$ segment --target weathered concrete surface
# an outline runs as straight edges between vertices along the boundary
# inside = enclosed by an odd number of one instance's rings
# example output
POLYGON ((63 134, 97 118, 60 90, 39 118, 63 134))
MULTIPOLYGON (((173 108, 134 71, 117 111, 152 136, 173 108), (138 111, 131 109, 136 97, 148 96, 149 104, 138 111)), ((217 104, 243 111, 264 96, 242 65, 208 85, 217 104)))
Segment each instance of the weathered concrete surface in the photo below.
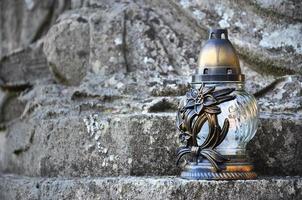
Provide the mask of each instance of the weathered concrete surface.
POLYGON ((291 114, 262 113, 260 120, 260 125, 257 132, 256 136, 252 140, 248 146, 248 151, 251 158, 255 164, 256 170, 259 174, 272 175, 298 175, 302 174, 301 165, 302 167, 302 137, 301 133, 302 125, 302 120, 301 115, 291 114))
POLYGON ((0 94, 0 124, 6 125, 4 124, 8 122, 9 122, 19 117, 20 117, 23 112, 26 104, 18 99, 19 93, 17 92, 14 93, 12 92, 9 93, 4 93, 3 97, 2 98, 0 94))
POLYGON ((302 17, 300 12, 302 8, 302 2, 298 0, 250 0, 250 1, 259 12, 263 12, 267 14, 268 15, 273 15, 277 16, 281 18, 283 17, 287 17, 292 21, 296 20, 301 22, 302 18, 302 17))
MULTIPOLYGON (((33 176, 105 176, 128 175, 178 175, 179 169, 175 164, 175 153, 178 146, 178 132, 175 126, 175 113, 118 114, 110 116, 107 112, 85 115, 86 111, 81 112, 75 111, 71 113, 69 109, 61 108, 55 112, 50 110, 44 112, 44 117, 38 116, 16 122, 7 128, 4 139, 4 145, 0 149, 2 156, 0 167, 2 171, 33 176)), ((249 146, 249 153, 256 166, 258 173, 266 175, 297 175, 302 174, 301 166, 302 162, 302 137, 300 133, 302 126, 301 115, 271 114, 261 114, 259 132, 249 146)))
POLYGON ((4 175, 0 177, 0 198, 3 200, 17 199, 32 200, 45 199, 43 200, 84 199, 90 200, 99 199, 135 199, 139 200, 148 199, 152 200, 165 199, 177 200, 184 199, 216 200, 225 199, 235 200, 240 199, 252 200, 257 199, 275 200, 276 199, 302 199, 302 181, 301 177, 292 177, 276 178, 272 177, 262 178, 258 180, 217 181, 190 181, 173 177, 126 177, 104 178, 79 178, 73 179, 51 178, 35 178, 21 177, 9 175, 4 175))
POLYGON ((262 89, 255 93, 255 96, 258 97, 258 104, 262 111, 277 112, 300 113, 301 113, 302 109, 302 76, 285 76, 278 79, 262 89))
MULTIPOLYGON (((180 0, 178 1, 168 1, 176 7, 180 7, 182 11, 194 19, 199 26, 208 28, 217 27, 228 28, 231 41, 235 46, 240 56, 246 61, 253 64, 252 67, 258 71, 264 73, 279 75, 293 74, 295 73, 302 74, 302 69, 301 63, 302 45, 301 37, 297 37, 301 32, 302 25, 300 20, 296 20, 293 18, 281 17, 277 14, 268 15, 267 11, 259 11, 255 5, 247 1, 222 0, 218 1, 204 1, 194 0, 192 1, 180 0)), ((300 17, 299 7, 291 9, 291 11, 296 10, 295 16, 300 17)), ((292 4, 300 5, 299 1, 292 4)), ((286 2, 291 5, 291 0, 286 2)))
POLYGON ((7 90, 19 90, 17 89, 23 90, 34 84, 36 81, 50 76, 50 71, 49 71, 46 58, 42 51, 42 43, 36 43, 27 47, 28 48, 18 50, 10 54, 3 57, 0 61, 0 88, 7 90))
POLYGON ((94 81, 94 77, 104 81, 105 87, 116 87, 119 92, 135 95, 142 93, 148 93, 152 95, 163 96, 172 94, 171 88, 163 82, 183 84, 190 81, 190 76, 193 72, 196 65, 197 56, 202 44, 207 38, 207 30, 211 27, 228 27, 230 32, 230 39, 236 47, 241 55, 241 65, 247 77, 247 91, 255 93, 280 80, 274 75, 301 74, 301 41, 296 36, 300 34, 300 22, 292 22, 289 26, 288 21, 281 19, 277 21, 273 16, 273 20, 256 12, 251 4, 231 1, 216 3, 202 1, 167 1, 163 2, 153 1, 147 3, 122 1, 112 3, 108 5, 102 1, 85 1, 76 6, 80 8, 61 15, 57 23, 52 28, 45 39, 46 48, 44 50, 57 79, 62 83, 76 83, 88 84, 94 81), (91 71, 96 75, 83 78, 87 71, 91 71), (83 45, 71 41, 88 41, 83 45), (78 49, 85 55, 80 59, 78 49), (240 12, 236 9, 240 6, 244 10, 240 12), (83 34, 72 34, 75 30, 83 34), (65 49, 58 53, 56 49, 65 49), (80 48, 73 48, 76 44, 80 48), (81 70, 75 70, 76 66, 81 70))
MULTIPOLYGON (((230 34, 231 40, 238 48, 238 52, 242 55, 241 59, 243 68, 251 68, 261 73, 252 72, 247 74, 247 80, 252 80, 256 77, 261 77, 255 82, 248 82, 248 88, 261 87, 267 85, 276 79, 270 75, 282 75, 300 73, 301 50, 300 45, 301 41, 290 39, 295 35, 299 35, 299 23, 294 31, 290 31, 291 36, 287 35, 276 35, 274 39, 265 37, 270 35, 276 28, 276 24, 272 22, 267 30, 262 30, 262 25, 267 19, 252 12, 244 15, 239 18, 234 9, 238 7, 234 2, 229 4, 221 3, 219 7, 197 1, 163 2, 153 1, 148 3, 139 1, 135 2, 120 1, 105 6, 103 0, 86 3, 86 7, 63 14, 52 28, 45 39, 45 52, 51 65, 62 79, 69 78, 73 82, 80 82, 84 73, 81 72, 80 76, 72 76, 77 65, 83 71, 87 70, 87 64, 89 69, 98 75, 100 79, 110 79, 113 75, 122 79, 126 76, 128 80, 140 85, 162 82, 166 79, 172 81, 183 79, 190 80, 189 76, 193 73, 201 46, 207 37, 207 30, 212 26, 223 27, 213 22, 221 20, 229 20, 228 24, 234 22, 235 26, 230 26, 230 34), (255 37, 255 30, 246 29, 243 25, 248 22, 254 24, 248 16, 250 13, 259 23, 259 37, 255 37), (288 52, 284 50, 283 44, 294 47, 295 52, 288 52), (80 59, 78 50, 74 45, 80 45, 81 52, 85 52, 85 56, 80 59), (86 41, 84 46, 71 41, 86 41), (75 30, 83 34, 72 34, 75 30), (272 52, 266 49, 280 49, 272 52), (204 10, 210 8, 211 14, 204 10), (64 51, 55 52, 58 49, 64 49, 64 51), (228 8, 225 13, 223 12, 224 8, 228 8), (211 12, 217 14, 212 17, 211 12), (199 15, 204 16, 201 20, 199 15), (264 71, 267 76, 263 76, 264 71), (287 44, 290 42, 295 44, 287 44)), ((249 11, 249 7, 242 6, 249 11)), ((284 21, 283 26, 288 25, 284 21)))
POLYGON ((26 48, 30 44, 38 40, 47 32, 50 27, 55 21, 58 16, 65 10, 70 8, 70 0, 47 0, 43 1, 35 0, 1 0, 0 5, 0 27, 1 25, 0 34, 0 39, 1 43, 0 50, 0 58, 5 55, 9 54, 17 49, 22 48, 26 48))
POLYGON ((90 34, 88 20, 83 16, 78 13, 71 16, 63 21, 59 22, 51 28, 46 37, 47 39, 44 43, 44 51, 47 57, 48 62, 50 69, 57 81, 69 85, 78 85, 85 75, 88 69, 89 54, 90 38, 90 34))
POLYGON ((178 15, 177 10, 169 7, 165 7, 161 10, 155 10, 141 2, 140 3, 120 1, 122 2, 111 2, 105 6, 93 6, 66 13, 59 18, 59 23, 54 25, 50 30, 45 39, 45 46, 44 51, 48 59, 51 64, 51 68, 56 68, 58 73, 62 73, 62 77, 70 76, 71 82, 83 78, 76 76, 72 76, 75 66, 85 69, 79 61, 84 62, 90 67, 93 72, 97 74, 102 78, 110 78, 114 74, 127 74, 129 79, 136 79, 136 82, 142 85, 147 82, 155 82, 163 76, 177 80, 174 76, 183 75, 189 75, 196 62, 201 40, 205 35, 195 30, 186 19, 178 15), (78 57, 79 49, 83 53, 88 57, 78 57), (65 51, 58 51, 63 48, 65 51), (76 41, 81 41, 79 45, 76 41))
POLYGON ((173 120, 170 119, 172 115, 153 117, 152 115, 146 116, 142 115, 108 116, 104 118, 94 115, 85 119, 77 117, 69 117, 64 120, 43 120, 39 122, 21 122, 11 129, 9 129, 5 138, 5 144, 1 150, 4 154, 4 159, 1 164, 4 171, 13 172, 30 175, 55 176, 90 176, 131 175, 175 174, 176 170, 175 163, 172 159, 177 145, 177 137, 173 120), (158 125, 165 121, 166 125, 162 127, 158 125), (31 123, 31 126, 26 126, 31 123))

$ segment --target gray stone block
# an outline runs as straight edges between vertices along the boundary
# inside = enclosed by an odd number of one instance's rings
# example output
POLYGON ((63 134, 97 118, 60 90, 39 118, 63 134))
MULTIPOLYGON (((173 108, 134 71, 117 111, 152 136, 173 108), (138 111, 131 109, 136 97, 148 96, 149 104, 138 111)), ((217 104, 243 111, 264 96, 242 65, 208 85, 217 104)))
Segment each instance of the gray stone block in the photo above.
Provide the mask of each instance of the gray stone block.
POLYGON ((253 180, 221 181, 190 181, 173 177, 127 177, 105 178, 76 178, 72 179, 54 178, 31 178, 6 175, 0 177, 0 197, 2 200, 17 199, 31 200, 40 199, 50 200, 73 199, 87 199, 91 200, 98 199, 135 199, 139 200, 148 199, 152 200, 155 199, 207 199, 205 200, 244 199, 248 200, 261 199, 271 200, 280 199, 302 199, 302 181, 301 177, 282 177, 278 178, 270 177, 253 180))
MULTIPOLYGON (((178 145, 178 133, 175 126, 175 113, 159 113, 157 114, 129 114, 102 116, 103 115, 78 116, 40 120, 21 121, 9 127, 4 138, 4 145, 1 149, 2 157, 0 168, 4 171, 34 176, 106 176, 129 175, 174 175, 179 173, 179 169, 175 164, 175 152, 178 145)), ((297 175, 302 174, 301 167, 301 145, 302 139, 300 133, 301 125, 301 116, 273 115, 269 116, 261 115, 259 131, 249 146, 249 154, 254 161, 259 174, 297 175)))
POLYGON ((44 41, 44 47, 43 49, 46 56, 51 71, 57 81, 64 84, 71 85, 78 85, 84 77, 88 69, 89 52, 90 42, 90 31, 88 21, 85 17, 78 14, 75 16, 71 15, 69 18, 62 21, 60 21, 51 28, 47 34, 44 41))

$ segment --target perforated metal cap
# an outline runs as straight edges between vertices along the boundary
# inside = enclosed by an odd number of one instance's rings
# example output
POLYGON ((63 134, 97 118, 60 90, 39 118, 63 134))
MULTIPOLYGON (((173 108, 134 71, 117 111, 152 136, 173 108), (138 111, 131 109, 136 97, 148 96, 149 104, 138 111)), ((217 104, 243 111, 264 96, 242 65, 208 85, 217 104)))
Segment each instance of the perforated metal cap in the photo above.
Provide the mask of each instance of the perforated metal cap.
POLYGON ((214 29, 210 31, 209 39, 203 47, 199 55, 198 62, 198 67, 195 73, 192 77, 192 83, 205 83, 229 82, 244 82, 245 76, 241 72, 239 60, 236 51, 231 43, 228 39, 228 33, 226 29, 214 29))

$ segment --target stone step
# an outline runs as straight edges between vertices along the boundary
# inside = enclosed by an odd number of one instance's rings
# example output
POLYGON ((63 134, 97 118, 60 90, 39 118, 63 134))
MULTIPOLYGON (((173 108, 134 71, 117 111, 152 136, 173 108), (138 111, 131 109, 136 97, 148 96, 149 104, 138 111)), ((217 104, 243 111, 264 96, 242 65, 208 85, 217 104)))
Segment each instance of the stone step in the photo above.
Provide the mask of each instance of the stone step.
POLYGON ((18 199, 29 200, 43 199, 45 200, 49 199, 53 200, 60 199, 85 199, 89 200, 98 199, 162 199, 205 199, 209 200, 213 199, 217 200, 224 199, 244 199, 248 200, 261 199, 302 199, 302 177, 262 177, 255 180, 216 181, 203 181, 186 180, 176 177, 113 177, 81 178, 34 178, 11 175, 0 175, 0 200, 18 199))
MULTIPOLYGON (((7 129, 5 134, 0 133, 2 143, 0 147, 0 168, 3 172, 34 176, 61 176, 74 177, 97 176, 139 175, 179 175, 179 168, 175 164, 175 152, 178 145, 178 132, 175 126, 175 113, 154 113, 152 114, 128 114, 105 116, 95 115, 86 117, 82 116, 77 116, 51 119, 34 121, 20 121, 7 129)), ((257 172, 262 175, 302 175, 302 144, 302 136, 300 132, 302 125, 301 116, 261 113, 259 130, 249 146, 249 155, 255 162, 257 172)))

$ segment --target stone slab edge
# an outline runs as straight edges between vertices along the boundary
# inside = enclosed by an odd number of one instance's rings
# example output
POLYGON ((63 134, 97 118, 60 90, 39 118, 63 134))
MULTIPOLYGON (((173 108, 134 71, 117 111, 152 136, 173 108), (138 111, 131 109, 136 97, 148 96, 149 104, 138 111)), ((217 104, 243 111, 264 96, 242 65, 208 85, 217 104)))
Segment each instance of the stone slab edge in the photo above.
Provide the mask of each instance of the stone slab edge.
POLYGON ((59 199, 151 199, 243 199, 302 199, 302 177, 272 177, 260 178, 256 180, 217 181, 190 181, 175 177, 133 177, 79 178, 66 179, 62 178, 34 178, 11 175, 0 175, 0 199, 4 200, 13 199, 50 199, 54 200, 59 199))

